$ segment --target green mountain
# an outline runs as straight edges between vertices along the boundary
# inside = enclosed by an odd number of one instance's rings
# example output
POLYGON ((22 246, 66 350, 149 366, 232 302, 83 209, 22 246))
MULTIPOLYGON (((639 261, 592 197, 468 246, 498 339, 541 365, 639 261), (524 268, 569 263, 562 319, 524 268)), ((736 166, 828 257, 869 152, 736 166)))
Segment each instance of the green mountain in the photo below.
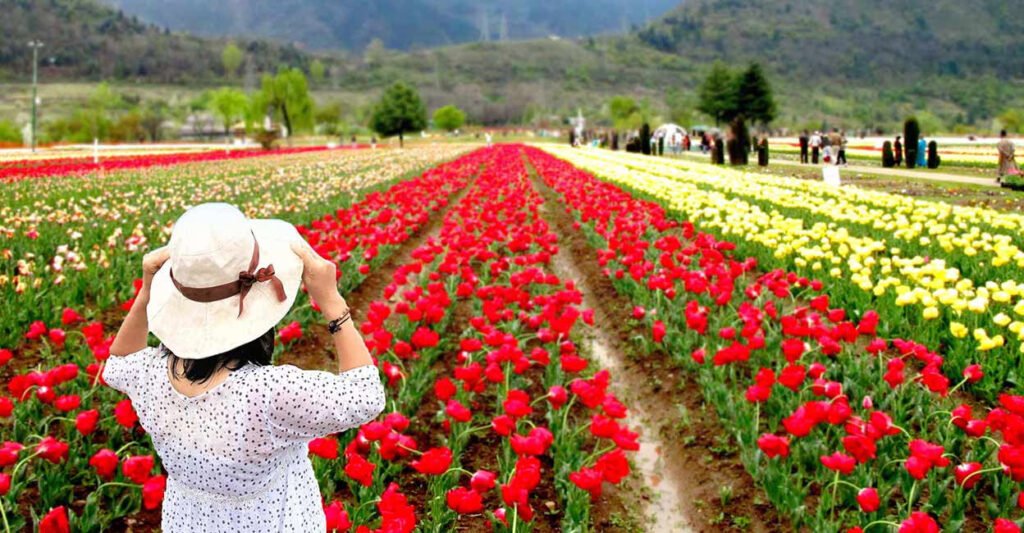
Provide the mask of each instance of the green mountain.
MULTIPOLYGON (((152 82, 179 83, 216 80, 223 77, 220 54, 226 43, 168 31, 91 0, 0 0, 0 70, 0 79, 18 79, 31 71, 31 50, 26 44, 31 40, 41 40, 45 45, 40 51, 40 68, 44 79, 144 79, 152 82)), ((307 65, 309 61, 308 56, 294 47, 266 41, 245 39, 238 44, 247 51, 248 67, 253 72, 271 71, 281 64, 307 65)))
MULTIPOLYGON (((308 52, 294 45, 249 38, 232 39, 246 52, 241 74, 228 78, 220 63, 225 41, 160 29, 93 0, 1 0, 0 80, 26 82, 31 71, 29 39, 44 39, 40 76, 44 82, 109 80, 135 95, 134 100, 164 97, 170 88, 147 91, 148 84, 176 84, 175 90, 199 91, 225 83, 255 89, 259 74, 286 64, 307 70, 315 57, 326 66, 326 79, 313 84, 320 102, 343 101, 358 122, 366 105, 387 85, 399 79, 417 85, 431 109, 453 102, 466 110, 472 122, 491 124, 514 122, 550 123, 581 108, 588 117, 607 121, 604 105, 612 95, 625 94, 645 101, 652 117, 696 122, 709 120, 693 113, 696 89, 714 60, 721 60, 738 69, 750 61, 762 62, 779 101, 778 127, 896 128, 907 115, 918 115, 928 131, 947 131, 960 124, 989 131, 993 118, 1007 110, 1024 107, 1024 32, 1024 19, 1015 16, 1024 0, 892 0, 854 0, 828 6, 811 0, 690 0, 655 22, 622 35, 501 42, 476 42, 403 52, 378 48, 363 52, 308 52)), ((0 95, 0 111, 24 108, 23 85, 0 95)), ((470 10, 468 0, 431 0, 435 12, 447 17, 444 5, 470 10)), ((255 0, 224 0, 211 6, 236 5, 255 0)))
POLYGON ((627 32, 632 25, 647 23, 676 5, 678 0, 419 0, 220 0, 106 0, 124 11, 161 26, 208 36, 240 35, 265 37, 299 44, 312 49, 340 49, 361 51, 374 39, 380 39, 387 48, 405 50, 484 40, 518 40, 555 35, 573 37, 610 32, 627 32))
POLYGON ((832 79, 891 82, 904 81, 923 75, 975 76, 988 74, 1010 79, 1024 75, 1024 0, 848 0, 841 2, 823 2, 816 0, 690 0, 638 33, 639 38, 659 50, 684 54, 698 62, 720 60, 730 63, 760 61, 780 76, 826 81, 832 79))

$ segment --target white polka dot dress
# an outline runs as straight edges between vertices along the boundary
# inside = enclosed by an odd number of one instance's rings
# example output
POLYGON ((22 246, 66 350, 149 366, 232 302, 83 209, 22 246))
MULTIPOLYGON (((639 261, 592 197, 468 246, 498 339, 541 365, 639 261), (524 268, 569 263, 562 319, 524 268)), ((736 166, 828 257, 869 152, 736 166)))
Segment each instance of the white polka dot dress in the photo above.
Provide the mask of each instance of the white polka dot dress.
POLYGON ((361 425, 375 418, 385 407, 384 391, 377 367, 365 366, 339 374, 317 371, 305 371, 291 365, 275 366, 248 365, 231 373, 225 381, 201 395, 189 398, 174 389, 169 380, 166 356, 161 348, 148 348, 125 357, 110 357, 103 372, 106 383, 130 397, 144 429, 149 433, 168 475, 162 515, 162 530, 169 533, 246 531, 323 532, 326 528, 321 497, 308 455, 309 440, 361 425))

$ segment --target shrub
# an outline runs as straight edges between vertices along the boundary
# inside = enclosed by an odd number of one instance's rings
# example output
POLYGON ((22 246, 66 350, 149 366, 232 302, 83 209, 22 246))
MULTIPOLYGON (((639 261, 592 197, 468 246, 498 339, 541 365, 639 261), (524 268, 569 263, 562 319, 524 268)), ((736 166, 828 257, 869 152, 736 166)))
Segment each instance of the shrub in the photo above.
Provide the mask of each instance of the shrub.
POLYGON ((910 117, 905 121, 904 128, 904 141, 905 161, 908 169, 912 169, 916 167, 918 142, 920 137, 920 127, 916 118, 910 117))
POLYGON ((935 169, 939 167, 941 162, 941 159, 937 151, 937 142, 933 140, 928 145, 927 164, 929 169, 935 169))
POLYGON ((729 161, 731 165, 746 165, 748 162, 749 150, 748 146, 750 136, 743 117, 738 115, 731 123, 730 126, 732 135, 727 144, 727 148, 729 155, 729 161))
POLYGON ((645 123, 641 126, 639 134, 639 138, 641 145, 641 152, 645 155, 651 155, 651 132, 650 127, 648 123, 645 123))
POLYGON ((893 168, 896 164, 895 157, 891 141, 885 141, 883 145, 882 152, 882 163, 883 167, 888 168, 893 168))

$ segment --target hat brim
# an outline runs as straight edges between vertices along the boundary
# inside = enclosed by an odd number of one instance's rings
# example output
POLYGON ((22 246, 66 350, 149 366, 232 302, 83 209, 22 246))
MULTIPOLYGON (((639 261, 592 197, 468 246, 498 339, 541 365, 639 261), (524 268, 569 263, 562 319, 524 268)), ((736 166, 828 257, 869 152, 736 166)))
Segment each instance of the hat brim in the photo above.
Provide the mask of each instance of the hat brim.
POLYGON ((260 267, 272 265, 285 290, 286 300, 279 301, 270 283, 254 283, 246 296, 243 313, 239 316, 239 295, 206 304, 184 298, 171 281, 169 262, 158 271, 152 282, 147 314, 149 329, 174 356, 185 359, 200 359, 217 355, 259 338, 283 319, 294 303, 301 281, 303 269, 302 261, 290 247, 293 242, 304 242, 292 224, 279 220, 250 220, 260 251, 260 267))

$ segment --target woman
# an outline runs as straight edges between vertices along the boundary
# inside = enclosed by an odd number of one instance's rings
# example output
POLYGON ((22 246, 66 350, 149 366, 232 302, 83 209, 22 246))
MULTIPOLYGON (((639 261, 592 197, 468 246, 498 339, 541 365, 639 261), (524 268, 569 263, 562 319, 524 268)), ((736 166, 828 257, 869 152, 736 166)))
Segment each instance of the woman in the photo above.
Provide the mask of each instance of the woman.
POLYGON ((1002 178, 1008 175, 1020 173, 1015 160, 1015 145, 1008 137, 1007 130, 1002 130, 1000 134, 1000 140, 997 146, 998 154, 999 158, 998 163, 998 172, 997 181, 1001 182, 1002 178))
POLYGON ((898 167, 902 166, 903 160, 903 152, 902 137, 898 135, 895 139, 893 146, 894 155, 895 161, 895 166, 898 167))
POLYGON ((166 532, 276 531, 323 532, 326 526, 319 490, 307 452, 309 440, 355 427, 375 418, 384 409, 384 392, 378 372, 336 286, 335 265, 316 254, 290 224, 275 220, 249 220, 237 209, 226 204, 204 204, 190 209, 176 222, 168 247, 148 253, 143 260, 143 284, 115 339, 102 376, 107 384, 128 394, 168 473, 161 529, 166 532), (338 358, 340 375, 271 364, 275 327, 294 303, 300 281, 327 318, 338 358), (147 347, 147 332, 151 330, 161 342, 160 347, 147 347))

